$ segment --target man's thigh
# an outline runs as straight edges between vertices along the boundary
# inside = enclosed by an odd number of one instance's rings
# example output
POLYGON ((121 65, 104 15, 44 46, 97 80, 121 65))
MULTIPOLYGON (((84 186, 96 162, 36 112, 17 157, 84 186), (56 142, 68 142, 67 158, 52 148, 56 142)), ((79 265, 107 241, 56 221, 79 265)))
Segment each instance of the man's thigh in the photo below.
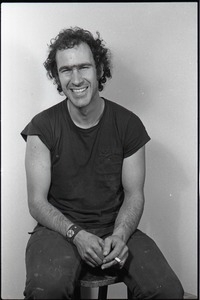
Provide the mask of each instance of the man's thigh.
POLYGON ((68 291, 70 288, 70 293, 72 292, 76 281, 79 275, 81 268, 81 260, 76 248, 76 247, 67 242, 63 236, 58 233, 41 226, 39 227, 37 226, 33 233, 32 233, 27 245, 26 254, 26 269, 27 273, 26 288, 25 292, 31 289, 32 290, 39 287, 41 291, 53 288, 52 289, 51 294, 53 290, 58 290, 58 286, 62 289, 68 285, 68 291))
POLYGON ((136 294, 140 295, 147 296, 153 293, 163 289, 170 290, 181 285, 177 277, 171 268, 160 250, 154 241, 149 237, 145 234, 138 230, 131 236, 127 244, 129 251, 129 256, 125 264, 124 268, 126 272, 125 278, 125 282, 129 287, 131 291, 135 291, 136 294))

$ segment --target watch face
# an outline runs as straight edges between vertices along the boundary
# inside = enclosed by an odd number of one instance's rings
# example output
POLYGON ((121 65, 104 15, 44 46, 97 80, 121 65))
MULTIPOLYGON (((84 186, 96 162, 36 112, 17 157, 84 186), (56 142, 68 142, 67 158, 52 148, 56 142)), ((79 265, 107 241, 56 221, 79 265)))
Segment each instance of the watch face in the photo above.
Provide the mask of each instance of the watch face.
POLYGON ((69 238, 73 237, 74 233, 74 232, 71 228, 69 231, 68 229, 67 236, 69 238))

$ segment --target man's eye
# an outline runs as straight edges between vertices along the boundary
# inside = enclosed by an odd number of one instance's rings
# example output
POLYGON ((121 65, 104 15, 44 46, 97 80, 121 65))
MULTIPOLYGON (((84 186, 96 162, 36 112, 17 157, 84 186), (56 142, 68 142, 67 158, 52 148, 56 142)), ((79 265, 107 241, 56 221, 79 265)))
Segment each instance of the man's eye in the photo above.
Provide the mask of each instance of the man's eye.
POLYGON ((64 69, 60 72, 63 73, 70 73, 72 71, 69 69, 64 69))
POLYGON ((81 69, 88 69, 90 67, 88 66, 81 66, 81 69))

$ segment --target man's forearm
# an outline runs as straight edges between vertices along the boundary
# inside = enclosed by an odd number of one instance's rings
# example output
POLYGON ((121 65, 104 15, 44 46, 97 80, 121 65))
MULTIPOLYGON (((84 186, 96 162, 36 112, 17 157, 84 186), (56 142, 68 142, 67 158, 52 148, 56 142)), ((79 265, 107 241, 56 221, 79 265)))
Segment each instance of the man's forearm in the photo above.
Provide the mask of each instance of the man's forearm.
POLYGON ((70 220, 63 215, 60 211, 48 202, 46 201, 36 201, 32 204, 29 200, 29 209, 30 213, 34 219, 42 225, 57 232, 58 232, 64 236, 65 236, 67 231, 71 224, 73 224, 70 220))
POLYGON ((136 195, 126 195, 125 193, 125 198, 123 203, 120 209, 117 217, 115 223, 113 234, 118 236, 126 243, 130 236, 137 228, 141 218, 143 212, 144 206, 144 193, 140 193, 136 195))

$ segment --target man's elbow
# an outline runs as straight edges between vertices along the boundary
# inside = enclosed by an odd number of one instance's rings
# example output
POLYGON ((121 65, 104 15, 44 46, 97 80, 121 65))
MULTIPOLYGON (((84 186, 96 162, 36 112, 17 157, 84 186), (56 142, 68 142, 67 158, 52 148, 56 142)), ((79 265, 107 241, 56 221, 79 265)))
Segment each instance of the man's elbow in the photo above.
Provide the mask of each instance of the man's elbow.
POLYGON ((42 201, 37 198, 38 197, 29 196, 28 199, 28 206, 29 212, 32 217, 37 220, 40 213, 41 213, 43 205, 42 206, 42 201))

